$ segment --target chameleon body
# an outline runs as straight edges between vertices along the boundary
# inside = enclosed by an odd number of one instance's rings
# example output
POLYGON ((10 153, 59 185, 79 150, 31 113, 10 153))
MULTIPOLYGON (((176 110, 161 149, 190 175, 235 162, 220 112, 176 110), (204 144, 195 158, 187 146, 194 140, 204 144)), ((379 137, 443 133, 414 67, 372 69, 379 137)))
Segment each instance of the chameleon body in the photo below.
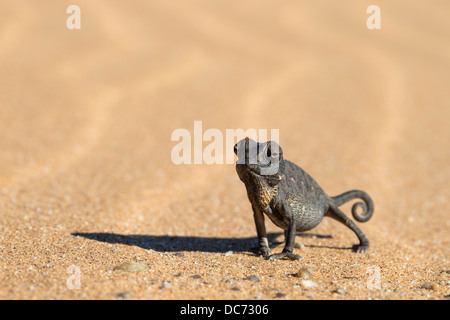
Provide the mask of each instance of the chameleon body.
POLYGON ((357 221, 362 222, 368 221, 372 216, 374 208, 373 202, 368 194, 360 190, 352 190, 334 197, 328 196, 311 176, 297 165, 284 159, 281 147, 274 140, 263 143, 258 143, 246 137, 235 145, 234 151, 238 157, 236 168, 239 178, 245 185, 248 197, 252 207, 261 254, 272 259, 288 258, 293 259, 301 259, 301 257, 293 253, 296 232, 311 230, 321 222, 324 216, 333 218, 349 227, 356 235, 361 243, 352 247, 357 252, 364 252, 368 250, 369 241, 353 221, 346 216, 338 207, 351 200, 359 198, 364 201, 355 203, 352 208, 352 215, 357 221), (269 247, 265 226, 264 216, 268 217, 273 223, 285 231, 285 246, 282 252, 278 254, 273 254, 269 247), (359 208, 362 208, 362 214, 358 213, 359 208))

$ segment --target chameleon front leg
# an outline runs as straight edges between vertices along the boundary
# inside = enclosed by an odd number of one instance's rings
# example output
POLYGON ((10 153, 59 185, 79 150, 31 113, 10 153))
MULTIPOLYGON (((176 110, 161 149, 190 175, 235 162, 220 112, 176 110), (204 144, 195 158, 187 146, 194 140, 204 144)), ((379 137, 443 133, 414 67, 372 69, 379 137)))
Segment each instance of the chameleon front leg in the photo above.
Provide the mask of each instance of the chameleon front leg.
POLYGON ((272 255, 272 251, 270 250, 265 225, 264 216, 263 212, 254 206, 252 205, 253 212, 259 245, 259 249, 262 255, 264 256, 268 256, 272 255))
POLYGON ((288 258, 292 260, 301 260, 302 257, 293 253, 294 245, 295 245, 296 227, 294 216, 291 211, 289 205, 283 205, 281 209, 282 209, 285 214, 289 219, 288 227, 285 233, 285 246, 282 252, 277 254, 273 254, 269 256, 269 260, 288 258))
MULTIPOLYGON (((274 242, 274 240, 271 244, 270 248, 280 247, 284 247, 286 245, 286 241, 284 240, 285 241, 274 242)), ((294 244, 294 248, 301 248, 303 247, 302 243, 298 242, 295 242, 294 244)), ((284 230, 284 238, 285 240, 288 236, 288 234, 287 230, 284 230)))

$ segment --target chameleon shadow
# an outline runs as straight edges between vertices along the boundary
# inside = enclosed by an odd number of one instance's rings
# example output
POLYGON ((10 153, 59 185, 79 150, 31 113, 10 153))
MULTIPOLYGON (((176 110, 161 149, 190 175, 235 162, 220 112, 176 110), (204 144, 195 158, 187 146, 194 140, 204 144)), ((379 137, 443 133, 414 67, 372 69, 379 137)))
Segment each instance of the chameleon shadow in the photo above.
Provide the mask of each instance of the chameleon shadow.
MULTIPOLYGON (((85 233, 75 232, 70 235, 111 244, 122 244, 132 246, 136 246, 148 250, 154 250, 160 252, 198 251, 205 252, 209 252, 224 253, 228 251, 241 252, 255 251, 258 243, 257 237, 237 238, 198 237, 194 236, 180 236, 158 235, 126 235, 110 233, 85 233)), ((268 240, 272 243, 275 239, 284 233, 268 233, 268 240)), ((327 238, 332 236, 308 235, 309 236, 318 236, 327 238)))
MULTIPOLYGON (((132 246, 136 246, 148 250, 154 250, 160 252, 198 251, 223 253, 229 251, 241 252, 248 251, 257 245, 258 241, 256 237, 240 238, 227 238, 207 237, 185 236, 153 235, 125 235, 110 233, 77 233, 71 235, 86 238, 92 240, 114 244, 122 244, 132 246)), ((273 238, 281 234, 272 234, 273 238)))

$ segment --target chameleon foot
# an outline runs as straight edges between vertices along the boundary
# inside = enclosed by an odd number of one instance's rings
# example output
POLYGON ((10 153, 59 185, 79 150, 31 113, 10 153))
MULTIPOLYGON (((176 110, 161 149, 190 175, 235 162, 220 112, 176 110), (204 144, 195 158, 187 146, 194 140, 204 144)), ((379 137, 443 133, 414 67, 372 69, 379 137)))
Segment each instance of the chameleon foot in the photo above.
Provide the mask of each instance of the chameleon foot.
POLYGON ((357 244, 353 245, 352 250, 358 253, 360 253, 367 252, 369 247, 369 244, 361 243, 363 244, 357 244))
POLYGON ((250 249, 251 253, 252 252, 266 257, 272 255, 272 251, 267 247, 255 247, 250 249))
POLYGON ((290 252, 280 252, 282 253, 274 254, 270 255, 268 258, 269 260, 282 259, 289 258, 287 259, 294 260, 301 260, 302 258, 301 256, 294 254, 290 252))

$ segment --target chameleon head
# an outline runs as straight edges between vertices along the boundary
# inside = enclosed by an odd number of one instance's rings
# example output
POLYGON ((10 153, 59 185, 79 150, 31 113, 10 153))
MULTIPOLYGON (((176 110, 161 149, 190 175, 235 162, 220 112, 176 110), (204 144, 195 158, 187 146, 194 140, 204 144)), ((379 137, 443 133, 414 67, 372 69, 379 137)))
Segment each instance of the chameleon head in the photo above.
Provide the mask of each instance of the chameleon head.
POLYGON ((234 147, 234 151, 238 158, 236 164, 236 168, 239 174, 240 171, 251 172, 258 175, 266 175, 268 176, 277 174, 279 170, 279 165, 283 158, 283 152, 280 146, 274 141, 268 141, 264 143, 259 143, 247 137, 239 141, 234 147))

